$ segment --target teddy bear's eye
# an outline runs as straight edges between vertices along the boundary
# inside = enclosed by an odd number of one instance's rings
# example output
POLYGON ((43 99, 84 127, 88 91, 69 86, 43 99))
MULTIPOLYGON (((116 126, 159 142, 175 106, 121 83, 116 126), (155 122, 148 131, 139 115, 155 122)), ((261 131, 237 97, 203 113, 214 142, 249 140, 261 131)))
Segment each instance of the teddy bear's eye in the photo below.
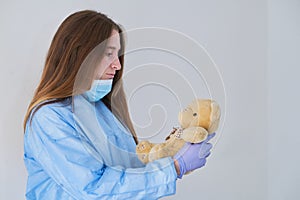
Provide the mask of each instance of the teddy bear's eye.
POLYGON ((197 113, 193 113, 193 116, 197 116, 197 113))

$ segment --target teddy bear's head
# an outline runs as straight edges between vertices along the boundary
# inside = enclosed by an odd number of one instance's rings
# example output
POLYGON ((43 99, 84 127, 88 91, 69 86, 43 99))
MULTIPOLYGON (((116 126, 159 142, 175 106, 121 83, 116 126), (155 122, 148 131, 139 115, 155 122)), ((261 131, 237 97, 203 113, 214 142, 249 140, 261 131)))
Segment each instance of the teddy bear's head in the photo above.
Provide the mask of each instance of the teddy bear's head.
POLYGON ((179 113, 178 118, 180 124, 182 128, 193 127, 202 127, 206 129, 207 130, 209 134, 215 132, 218 127, 220 119, 220 110, 219 106, 214 100, 206 99, 196 99, 191 103, 183 110, 179 113))

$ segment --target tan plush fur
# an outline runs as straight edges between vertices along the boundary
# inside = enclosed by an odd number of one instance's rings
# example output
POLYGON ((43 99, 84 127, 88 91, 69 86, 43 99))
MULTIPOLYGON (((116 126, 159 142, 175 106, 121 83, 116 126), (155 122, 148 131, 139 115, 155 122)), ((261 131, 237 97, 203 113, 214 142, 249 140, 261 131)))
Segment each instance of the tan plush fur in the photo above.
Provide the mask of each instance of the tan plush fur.
POLYGON ((185 109, 180 112, 179 111, 178 120, 181 128, 174 129, 171 133, 166 139, 163 143, 155 144, 148 141, 143 141, 139 142, 136 148, 136 152, 140 160, 145 164, 152 161, 165 157, 173 157, 183 146, 186 142, 195 143, 199 143, 206 139, 209 134, 214 133, 217 129, 219 124, 220 118, 220 110, 219 106, 215 101, 208 99, 196 99, 189 104, 185 109))

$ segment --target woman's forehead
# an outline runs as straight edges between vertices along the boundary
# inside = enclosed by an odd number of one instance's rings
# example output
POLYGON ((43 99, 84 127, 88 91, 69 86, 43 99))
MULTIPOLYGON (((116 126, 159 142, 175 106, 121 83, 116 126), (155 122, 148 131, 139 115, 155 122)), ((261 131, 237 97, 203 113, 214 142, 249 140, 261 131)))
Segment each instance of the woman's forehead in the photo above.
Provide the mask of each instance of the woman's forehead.
POLYGON ((119 33, 115 30, 113 30, 111 35, 108 39, 107 48, 115 49, 119 50, 120 48, 120 38, 119 33))

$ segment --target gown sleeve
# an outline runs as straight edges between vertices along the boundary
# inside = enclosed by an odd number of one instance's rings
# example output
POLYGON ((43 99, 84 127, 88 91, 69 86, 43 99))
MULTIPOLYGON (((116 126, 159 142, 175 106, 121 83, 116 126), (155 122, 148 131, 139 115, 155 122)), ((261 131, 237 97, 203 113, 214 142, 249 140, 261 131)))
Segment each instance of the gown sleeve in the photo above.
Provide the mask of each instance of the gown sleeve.
MULTIPOLYGON (((169 157, 158 160, 138 168, 126 168, 119 166, 108 166, 96 159, 87 152, 80 138, 76 135, 76 131, 72 125, 71 118, 67 120, 65 116, 62 116, 50 107, 42 106, 35 114, 32 118, 31 124, 27 123, 24 141, 28 148, 28 152, 33 158, 56 184, 58 188, 62 189, 75 199, 157 199, 163 196, 174 194, 176 189, 176 182, 177 176, 172 159, 169 157)), ((45 188, 45 192, 50 192, 45 188)))

